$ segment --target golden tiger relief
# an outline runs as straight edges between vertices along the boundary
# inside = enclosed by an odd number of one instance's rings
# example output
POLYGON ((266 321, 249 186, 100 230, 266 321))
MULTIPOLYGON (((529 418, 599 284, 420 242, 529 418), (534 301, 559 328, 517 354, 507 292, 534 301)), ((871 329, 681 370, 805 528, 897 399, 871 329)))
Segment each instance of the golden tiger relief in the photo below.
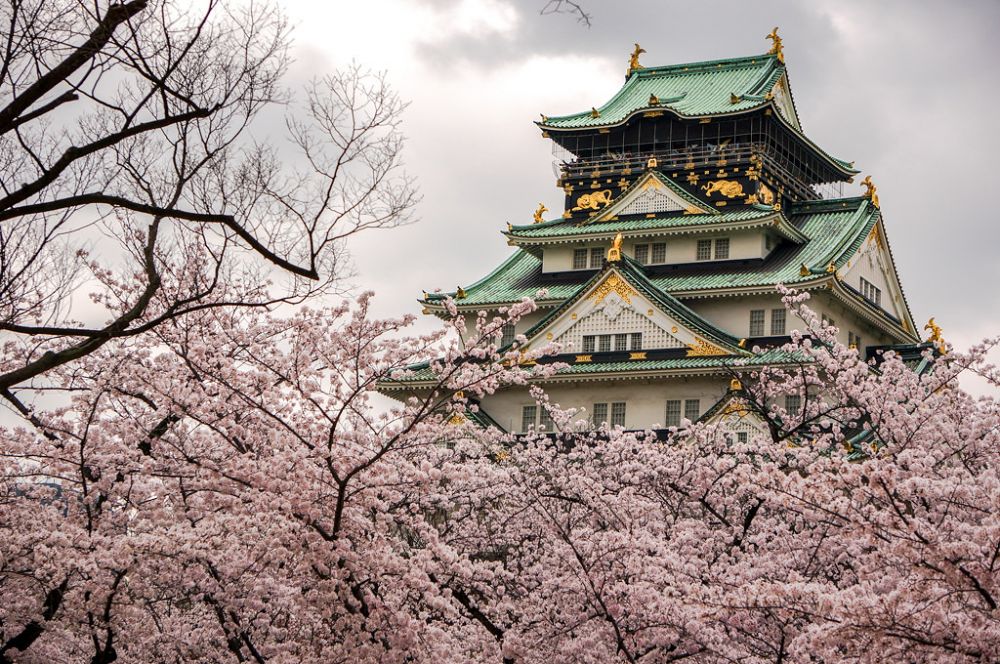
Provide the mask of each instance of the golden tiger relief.
POLYGON ((601 205, 606 206, 611 203, 611 190, 607 189, 582 195, 578 198, 576 207, 573 208, 573 211, 589 210, 599 210, 601 205))
POLYGON ((744 195, 741 182, 730 180, 717 180, 704 185, 701 189, 706 192, 706 197, 710 197, 716 191, 728 198, 733 198, 744 195))

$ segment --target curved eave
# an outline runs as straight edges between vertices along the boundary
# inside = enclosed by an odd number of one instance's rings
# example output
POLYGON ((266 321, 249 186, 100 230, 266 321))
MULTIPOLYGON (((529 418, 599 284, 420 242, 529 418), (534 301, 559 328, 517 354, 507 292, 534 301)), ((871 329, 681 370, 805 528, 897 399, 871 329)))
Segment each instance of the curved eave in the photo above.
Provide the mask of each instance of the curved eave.
POLYGON ((912 320, 908 322, 896 322, 890 314, 880 307, 874 305, 848 287, 838 278, 831 278, 830 289, 836 296, 862 318, 866 320, 885 332, 913 343, 919 343, 920 339, 912 332, 907 330, 905 324, 912 326, 912 320))
MULTIPOLYGON (((707 118, 725 118, 749 114, 762 109, 770 109, 772 115, 778 118, 779 122, 820 156, 832 167, 847 178, 857 175, 861 171, 846 165, 848 163, 830 155, 810 139, 783 116, 773 99, 759 102, 749 102, 753 105, 724 112, 696 114, 686 114, 665 105, 640 107, 628 113, 620 121, 575 127, 563 127, 553 126, 545 122, 533 121, 541 130, 550 134, 554 132, 565 133, 604 129, 611 129, 623 126, 637 116, 652 111, 667 111, 682 120, 699 120, 707 118)), ((578 116, 563 116, 564 119, 578 116)))
MULTIPOLYGON (((719 222, 709 215, 705 215, 706 223, 686 225, 685 226, 627 230, 600 230, 601 224, 614 224, 614 222, 603 222, 579 225, 581 232, 566 235, 534 237, 517 235, 517 226, 503 233, 509 244, 525 248, 540 245, 563 244, 613 238, 619 231, 626 238, 692 235, 764 228, 771 228, 781 236, 797 244, 808 242, 809 238, 790 222, 782 212, 777 211, 772 214, 746 221, 719 222)), ((704 215, 694 215, 689 218, 699 218, 704 215)), ((538 229, 530 226, 522 229, 538 229)))

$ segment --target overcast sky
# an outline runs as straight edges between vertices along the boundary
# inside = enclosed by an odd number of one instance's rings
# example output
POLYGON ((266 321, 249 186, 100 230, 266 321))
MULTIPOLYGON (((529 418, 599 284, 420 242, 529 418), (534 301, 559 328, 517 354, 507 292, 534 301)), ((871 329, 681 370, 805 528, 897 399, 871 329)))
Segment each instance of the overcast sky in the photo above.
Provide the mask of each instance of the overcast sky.
MULTIPOLYGON (((467 285, 484 275, 512 252, 499 232, 509 223, 527 223, 538 202, 559 211, 562 199, 552 167, 551 145, 532 123, 542 114, 559 115, 601 106, 620 86, 633 41, 648 50, 641 62, 649 66, 764 53, 771 44, 763 36, 779 24, 795 100, 805 133, 830 153, 852 161, 877 184, 889 237, 907 298, 920 325, 934 314, 949 340, 961 347, 1000 330, 999 262, 1000 228, 990 192, 998 187, 990 156, 1000 153, 997 131, 1000 4, 995 0, 976 2, 831 0, 827 1, 581 0, 593 19, 589 29, 567 16, 538 14, 545 0, 393 0, 345 1, 286 0, 283 4, 296 27, 295 78, 309 77, 353 61, 388 71, 390 81, 411 104, 405 117, 407 171, 418 178, 423 197, 414 226, 367 235, 351 244, 358 274, 353 283, 376 291, 379 314, 417 313, 420 291, 467 285)), ((862 192, 856 183, 845 187, 847 196, 862 192)))

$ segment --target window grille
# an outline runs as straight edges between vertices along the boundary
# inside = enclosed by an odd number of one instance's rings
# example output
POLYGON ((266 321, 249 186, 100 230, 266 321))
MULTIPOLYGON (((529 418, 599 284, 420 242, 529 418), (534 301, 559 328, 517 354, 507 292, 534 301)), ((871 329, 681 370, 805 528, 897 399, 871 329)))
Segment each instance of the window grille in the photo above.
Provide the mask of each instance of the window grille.
POLYGON ((637 262, 644 265, 649 263, 649 244, 639 244, 634 246, 634 257, 637 262))
POLYGON ((665 422, 665 426, 669 427, 673 426, 675 427, 680 426, 681 412, 681 400, 668 400, 666 403, 665 422))
POLYGON ((693 422, 697 420, 700 415, 700 399, 687 399, 684 403, 684 417, 693 422))
POLYGON ((584 335, 582 344, 584 353, 591 353, 595 352, 596 342, 596 335, 584 335))
POLYGON ((600 426, 608 421, 608 403, 593 403, 592 420, 592 424, 595 426, 600 426))
POLYGON ((642 349, 642 333, 641 332, 637 333, 631 333, 631 351, 637 351, 642 349))
POLYGON ((608 334, 609 335, 600 335, 599 340, 599 352, 611 352, 611 341, 612 335, 608 334))
POLYGON ((715 259, 717 260, 729 258, 730 241, 729 238, 720 238, 715 240, 715 259))
POLYGON ((573 269, 576 270, 587 269, 587 261, 588 253, 587 249, 575 249, 573 255, 573 269))
POLYGON ((615 351, 626 351, 628 343, 628 334, 615 334, 615 351))
POLYGON ((696 261, 711 260, 712 250, 712 240, 698 240, 697 246, 696 261))
POLYGON ((749 337, 758 337, 764 335, 765 310, 751 310, 750 315, 749 337))
POLYGON ((861 286, 861 291, 864 298, 872 302, 877 306, 880 306, 881 300, 881 290, 862 277, 860 280, 861 286))
POLYGON ((744 431, 736 432, 737 441, 742 444, 746 444, 748 441, 748 432, 744 431))
POLYGON ((522 407, 522 424, 521 428, 522 432, 528 432, 534 427, 536 419, 537 409, 537 405, 527 405, 522 407))
POLYGON ((611 416, 611 420, 610 424, 613 426, 625 426, 626 402, 612 402, 611 416))
POLYGON ((785 409, 790 416, 798 416, 801 409, 801 402, 802 400, 800 395, 785 395, 785 409))
POLYGON ((666 243, 654 243, 652 246, 652 251, 651 264, 662 264, 666 262, 666 243))
POLYGON ((543 406, 541 406, 539 414, 539 424, 540 428, 547 432, 551 432, 555 430, 554 422, 548 409, 543 406))
POLYGON ((778 336, 786 334, 786 309, 773 309, 771 313, 771 336, 778 336))
POLYGON ((505 347, 514 342, 515 336, 515 327, 513 323, 507 322, 502 326, 501 330, 500 341, 499 340, 500 347, 505 347))
POLYGON ((589 267, 592 269, 599 269, 603 265, 603 261, 604 253, 602 248, 592 248, 590 252, 590 263, 589 267))

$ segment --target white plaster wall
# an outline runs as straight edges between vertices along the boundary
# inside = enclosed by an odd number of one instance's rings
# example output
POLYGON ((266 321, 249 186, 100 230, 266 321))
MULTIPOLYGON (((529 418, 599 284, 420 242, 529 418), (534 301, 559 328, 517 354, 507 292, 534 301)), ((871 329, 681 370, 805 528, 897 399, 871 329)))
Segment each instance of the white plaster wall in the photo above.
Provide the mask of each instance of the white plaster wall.
MULTIPOLYGON (((713 261, 696 261, 698 240, 726 237, 730 239, 729 260, 737 260, 763 258, 767 253, 765 249, 766 232, 762 230, 681 236, 627 239, 623 241, 623 250, 625 254, 634 257, 634 245, 666 242, 666 264, 678 264, 700 262, 709 263, 713 261)), ((610 245, 610 241, 600 243, 584 243, 573 245, 556 245, 544 248, 542 260, 542 271, 547 273, 573 270, 573 253, 575 249, 599 247, 606 252, 610 245)))
MULTIPOLYGON (((764 336, 770 336, 771 314, 772 309, 784 309, 780 296, 776 293, 737 297, 726 297, 683 300, 685 304, 719 328, 738 338, 749 337, 750 311, 754 309, 765 309, 765 319, 764 336)), ((786 318, 786 335, 793 329, 804 327, 799 319, 787 313, 786 318)))
MULTIPOLYGON (((729 379, 719 376, 713 377, 671 378, 652 380, 629 380, 616 383, 604 382, 550 383, 544 387, 552 402, 563 409, 582 408, 587 410, 577 415, 580 421, 588 421, 594 403, 626 402, 626 429, 642 429, 662 424, 665 417, 666 401, 670 399, 699 399, 702 413, 716 403, 727 391, 729 379)), ((482 409, 508 431, 521 432, 522 406, 535 404, 525 388, 512 388, 488 397, 482 404, 482 409)))

